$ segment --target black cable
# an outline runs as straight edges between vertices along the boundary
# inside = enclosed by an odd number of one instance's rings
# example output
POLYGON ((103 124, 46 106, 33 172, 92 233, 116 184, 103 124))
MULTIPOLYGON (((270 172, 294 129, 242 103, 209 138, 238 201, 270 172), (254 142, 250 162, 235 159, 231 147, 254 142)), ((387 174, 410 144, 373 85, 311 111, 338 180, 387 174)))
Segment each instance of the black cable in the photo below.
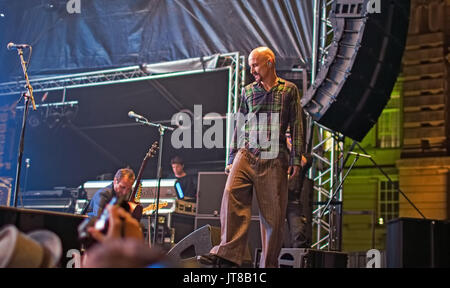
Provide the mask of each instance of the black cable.
MULTIPOLYGON (((422 213, 414 204, 400 189, 401 188, 397 188, 397 192, 398 190, 401 194, 412 206, 423 218, 423 219, 427 219, 422 213)), ((379 169, 382 174, 386 177, 391 184, 395 186, 393 182, 389 176, 384 171, 373 159, 372 156, 370 159, 374 166, 379 169)), ((366 154, 369 154, 364 150, 366 149, 362 148, 360 144, 355 141, 357 146, 366 154)))

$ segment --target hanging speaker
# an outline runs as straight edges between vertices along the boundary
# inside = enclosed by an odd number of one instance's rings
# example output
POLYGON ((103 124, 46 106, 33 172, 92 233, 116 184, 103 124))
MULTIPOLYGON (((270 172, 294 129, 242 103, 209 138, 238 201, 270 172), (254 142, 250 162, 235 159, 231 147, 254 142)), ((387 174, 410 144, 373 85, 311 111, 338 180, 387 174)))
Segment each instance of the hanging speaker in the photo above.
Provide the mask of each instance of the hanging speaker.
POLYGON ((382 111, 388 102, 399 72, 402 57, 405 46, 409 23, 410 0, 335 0, 330 16, 334 32, 333 39, 324 64, 320 68, 315 81, 301 101, 302 105, 315 121, 354 140, 361 141, 377 121, 382 111))

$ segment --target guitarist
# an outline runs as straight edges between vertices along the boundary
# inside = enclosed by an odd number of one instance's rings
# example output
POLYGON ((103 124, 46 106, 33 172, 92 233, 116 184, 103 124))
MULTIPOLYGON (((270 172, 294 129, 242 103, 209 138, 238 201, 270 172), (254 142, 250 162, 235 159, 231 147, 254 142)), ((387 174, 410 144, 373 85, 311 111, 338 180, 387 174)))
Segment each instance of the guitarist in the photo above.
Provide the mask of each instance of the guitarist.
POLYGON ((128 168, 122 168, 117 171, 114 178, 113 183, 97 191, 93 197, 90 203, 88 210, 88 216, 91 217, 96 216, 100 216, 105 206, 110 202, 113 197, 118 196, 116 197, 125 196, 129 196, 132 189, 133 184, 135 180, 135 175, 132 169, 128 168))

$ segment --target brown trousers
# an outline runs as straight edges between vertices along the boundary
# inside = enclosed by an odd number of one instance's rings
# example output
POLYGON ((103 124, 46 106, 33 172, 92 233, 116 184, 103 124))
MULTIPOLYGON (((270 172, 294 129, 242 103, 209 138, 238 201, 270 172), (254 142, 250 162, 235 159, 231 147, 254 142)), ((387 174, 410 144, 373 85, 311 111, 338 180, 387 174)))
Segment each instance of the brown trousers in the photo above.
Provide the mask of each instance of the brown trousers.
POLYGON ((251 203, 254 190, 259 207, 262 249, 260 268, 278 267, 278 259, 283 240, 283 233, 288 194, 287 183, 288 155, 281 152, 277 159, 260 159, 242 148, 235 157, 232 168, 228 177, 222 200, 220 216, 221 220, 221 243, 213 248, 210 252, 237 264, 241 265, 247 244, 249 227, 251 220, 251 203))

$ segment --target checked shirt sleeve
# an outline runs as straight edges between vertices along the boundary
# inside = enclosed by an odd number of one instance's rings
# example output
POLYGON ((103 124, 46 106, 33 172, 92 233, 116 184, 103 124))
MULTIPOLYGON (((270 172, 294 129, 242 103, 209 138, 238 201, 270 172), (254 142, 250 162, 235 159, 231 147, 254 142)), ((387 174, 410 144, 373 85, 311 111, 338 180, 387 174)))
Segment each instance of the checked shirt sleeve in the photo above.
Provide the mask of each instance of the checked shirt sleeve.
POLYGON ((291 128, 292 142, 292 149, 291 151, 289 165, 294 166, 300 166, 301 162, 302 149, 303 145, 303 111, 300 102, 300 94, 298 88, 294 85, 291 91, 291 99, 289 105, 289 124, 291 128))
MULTIPOLYGON (((229 155, 227 165, 232 164, 235 156, 239 149, 238 129, 241 129, 243 127, 239 127, 239 121, 236 121, 234 127, 233 135, 231 139, 229 155)), ((247 115, 248 111, 248 108, 246 100, 247 96, 247 89, 243 87, 239 100, 238 98, 239 104, 237 114, 246 115, 247 115)), ((233 118, 232 122, 236 120, 236 117, 231 117, 233 118)))

